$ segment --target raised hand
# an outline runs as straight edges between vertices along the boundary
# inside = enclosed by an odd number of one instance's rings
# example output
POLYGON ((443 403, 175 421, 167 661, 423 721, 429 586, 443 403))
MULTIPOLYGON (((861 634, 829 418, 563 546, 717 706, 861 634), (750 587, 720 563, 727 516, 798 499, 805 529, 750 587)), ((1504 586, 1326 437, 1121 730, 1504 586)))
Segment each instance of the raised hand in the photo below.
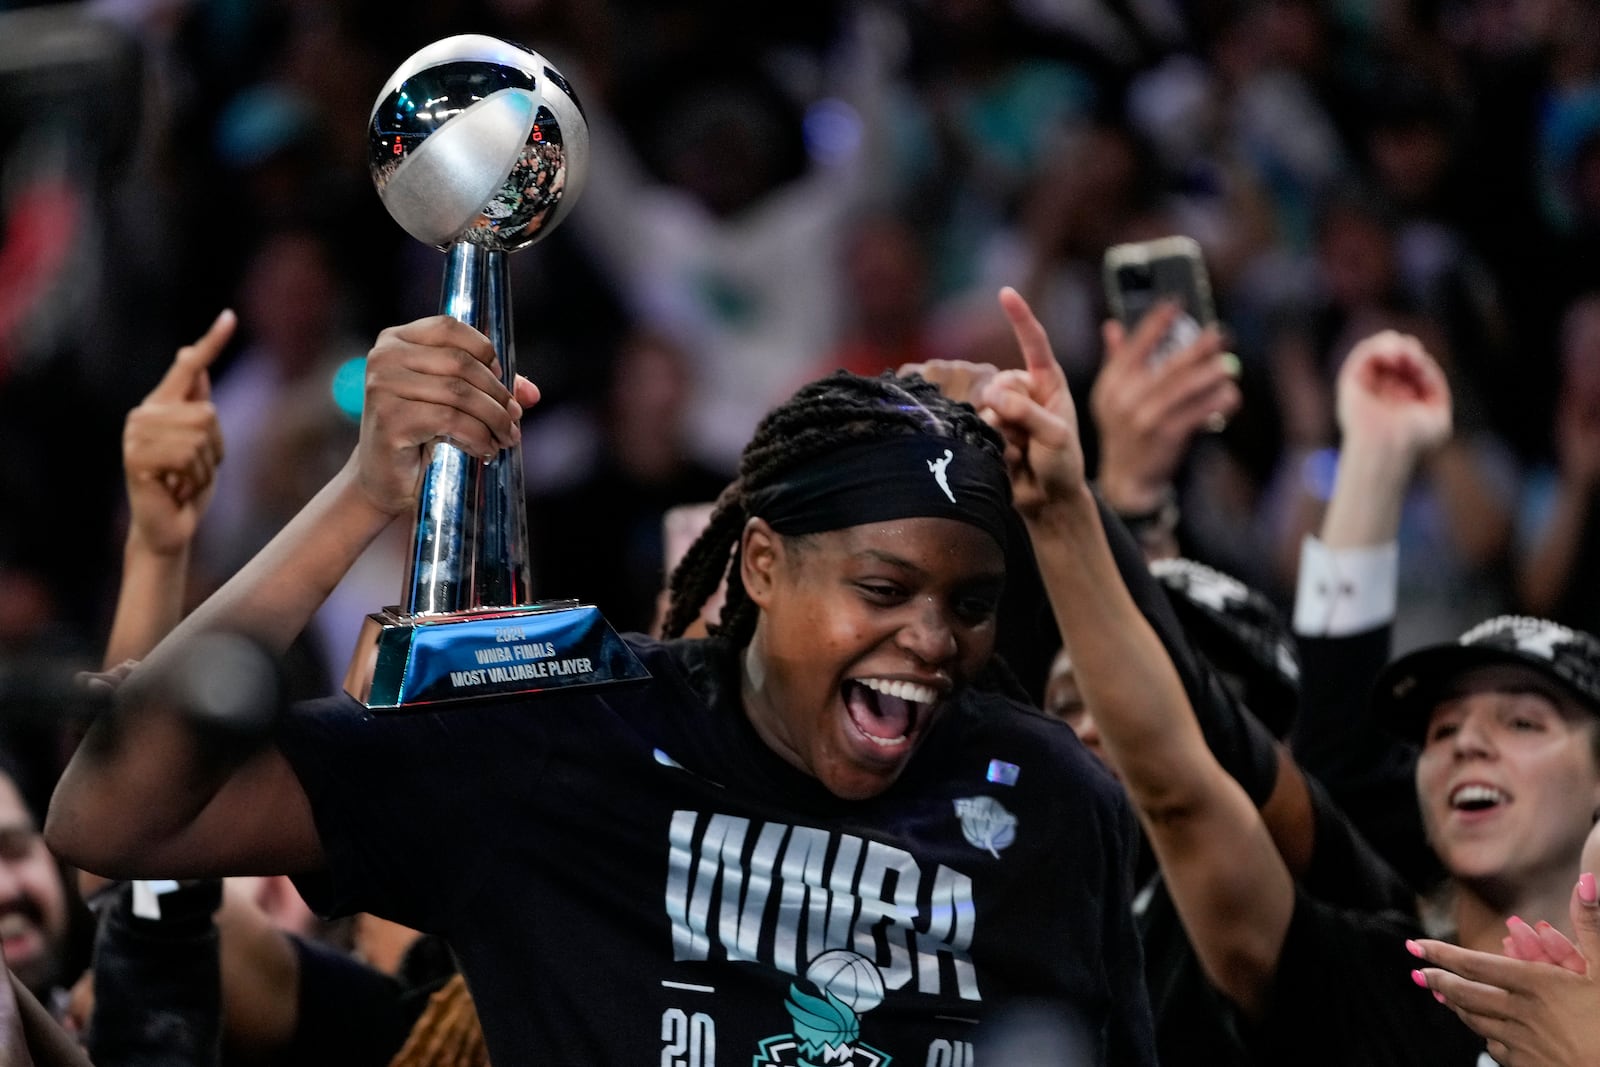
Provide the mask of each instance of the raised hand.
POLYGON ((1002 289, 998 298, 1023 356, 1024 368, 999 371, 985 384, 976 405, 987 422, 999 429, 1006 442, 1006 459, 1012 482, 1014 505, 1025 519, 1033 518, 1049 503, 1057 502, 1086 487, 1084 462, 1075 407, 1064 376, 1043 328, 1021 295, 1009 287, 1002 289))
POLYGON ((200 339, 180 349, 161 381, 126 418, 122 443, 124 471, 130 507, 130 537, 157 554, 174 554, 188 547, 213 493, 216 472, 225 451, 216 411, 211 402, 209 369, 233 335, 236 319, 233 311, 223 310, 200 339))
POLYGON ((1169 359, 1153 364, 1152 354, 1178 314, 1178 305, 1167 302, 1151 310, 1129 334, 1118 321, 1109 321, 1101 328, 1106 355, 1090 393, 1089 406, 1100 440, 1101 455, 1097 483, 1109 506, 1124 512, 1145 512, 1159 504, 1195 435, 1205 428, 1218 428, 1237 411, 1243 398, 1234 380, 1238 362, 1223 352, 1223 338, 1217 327, 1209 326, 1169 359))
POLYGON ((384 330, 367 358, 366 384, 358 458, 360 487, 372 504, 389 515, 399 515, 413 507, 424 464, 423 446, 443 440, 486 462, 519 440, 522 410, 538 401, 538 389, 519 376, 515 396, 501 383, 494 348, 483 333, 442 314, 384 330))
POLYGON ((1340 428, 1347 444, 1354 440, 1365 440, 1395 451, 1412 461, 1449 439, 1452 427, 1452 403, 1449 385, 1441 368, 1416 337, 1386 329, 1357 343, 1346 358, 1338 375, 1336 409, 1340 428))
MULTIPOLYGON (((1516 1067, 1581 1067, 1594 1062, 1594 1050, 1600 1047, 1600 985, 1587 961, 1600 959, 1600 915, 1594 874, 1584 873, 1575 887, 1569 904, 1576 944, 1556 934, 1567 948, 1529 928, 1545 959, 1509 958, 1428 939, 1406 945, 1424 964, 1413 976, 1487 1041, 1489 1054, 1498 1062, 1516 1067), (1581 968, 1566 949, 1574 950, 1583 962, 1581 968)), ((1526 936, 1514 928, 1510 939, 1523 951, 1536 951, 1526 936)))

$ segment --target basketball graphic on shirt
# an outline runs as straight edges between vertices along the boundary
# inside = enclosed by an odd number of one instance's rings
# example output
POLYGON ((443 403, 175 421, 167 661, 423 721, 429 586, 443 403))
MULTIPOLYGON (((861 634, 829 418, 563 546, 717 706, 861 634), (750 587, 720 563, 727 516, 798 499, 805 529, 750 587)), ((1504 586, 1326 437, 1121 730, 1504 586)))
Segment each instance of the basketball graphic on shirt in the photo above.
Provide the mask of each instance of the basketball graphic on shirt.
POLYGON ((805 977, 819 989, 836 997, 859 1015, 870 1011, 883 1002, 885 989, 881 973, 877 966, 860 954, 844 949, 835 949, 820 953, 806 968, 805 977))

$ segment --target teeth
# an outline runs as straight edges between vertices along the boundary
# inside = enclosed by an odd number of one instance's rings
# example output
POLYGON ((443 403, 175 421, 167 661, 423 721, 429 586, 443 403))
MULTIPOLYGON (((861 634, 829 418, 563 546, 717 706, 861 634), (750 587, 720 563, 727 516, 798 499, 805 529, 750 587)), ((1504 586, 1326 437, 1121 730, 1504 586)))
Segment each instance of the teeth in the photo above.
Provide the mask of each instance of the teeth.
POLYGON ((1473 804, 1483 804, 1487 805, 1501 803, 1510 798, 1503 791, 1489 786, 1477 784, 1468 784, 1459 787, 1452 792, 1449 799, 1452 807, 1460 808, 1473 804))
POLYGON ((856 679, 861 685, 887 695, 910 702, 921 704, 931 704, 936 701, 938 694, 932 687, 906 681, 871 678, 856 679))
POLYGON ((0 917, 0 939, 9 939, 27 934, 32 928, 31 922, 19 912, 11 911, 0 917))
POLYGON ((905 741, 905 736, 904 734, 891 738, 882 738, 868 733, 858 728, 857 733, 868 740, 881 747, 887 748, 896 746, 905 741))

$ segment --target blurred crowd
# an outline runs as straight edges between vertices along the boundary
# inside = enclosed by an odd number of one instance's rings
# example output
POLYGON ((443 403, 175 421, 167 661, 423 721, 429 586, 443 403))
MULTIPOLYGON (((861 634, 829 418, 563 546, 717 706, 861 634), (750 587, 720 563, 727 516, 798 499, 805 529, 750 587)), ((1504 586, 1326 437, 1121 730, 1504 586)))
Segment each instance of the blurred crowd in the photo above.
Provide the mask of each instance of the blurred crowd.
MULTIPOLYGON (((157 378, 173 348, 227 305, 240 310, 239 336, 214 373, 231 462, 199 552, 209 583, 244 561, 342 458, 355 427, 336 375, 384 325, 436 311, 443 255, 412 240, 386 215, 367 178, 368 113, 387 74, 421 44, 458 32, 494 33, 542 51, 578 90, 594 133, 589 185, 565 226, 513 260, 518 367, 544 389, 524 448, 541 593, 594 598, 625 627, 644 628, 660 578, 660 513, 671 504, 711 499, 761 412, 799 383, 836 365, 869 372, 935 357, 990 358, 1005 338, 991 293, 1015 283, 1037 308, 1081 401, 1099 368, 1103 252, 1114 243, 1181 232, 1201 242, 1246 399, 1232 423, 1194 449, 1178 479, 1187 551, 1288 602, 1299 544, 1331 477, 1333 372, 1355 339, 1388 326, 1425 338, 1452 378, 1459 432, 1408 501, 1401 646, 1417 644, 1497 608, 1520 608, 1594 625, 1561 591, 1589 565, 1580 551, 1546 568, 1536 549, 1595 475, 1600 309, 1600 20, 1579 0, 1008 2, 820 3, 761 10, 716 3, 197 4, 151 1, 23 6, 7 12, 0 71, 4 305, 0 320, 2 636, 7 647, 92 648, 109 612, 120 503, 113 456, 121 417, 157 378), (75 447, 38 448, 60 424, 75 428, 75 447)), ((387 561, 348 599, 376 606, 394 599, 387 561)), ((342 662, 352 633, 332 625, 313 656, 342 662)))
MULTIPOLYGON (((536 594, 596 602, 618 630, 649 630, 673 547, 669 511, 715 500, 762 414, 800 385, 839 367, 866 374, 947 358, 1017 365, 995 290, 1013 284, 1041 318, 1082 412, 1103 372, 1103 253, 1114 244, 1185 233, 1200 243, 1237 373, 1238 410, 1175 453, 1169 530, 1183 556, 1237 577, 1285 614, 1294 603, 1304 538, 1322 525, 1341 445, 1336 376, 1355 343, 1386 329, 1420 338, 1448 378, 1455 433, 1423 459, 1401 506, 1395 652, 1449 639, 1488 616, 1518 612, 1600 632, 1600 16, 1588 0, 845 0, 753 5, 703 0, 443 0, 431 4, 270 0, 97 0, 0 6, 0 726, 19 806, 40 813, 63 759, 60 702, 37 668, 99 666, 117 600, 128 519, 120 445, 126 417, 167 372, 174 349, 231 306, 238 328, 210 370, 226 456, 198 532, 185 597, 196 601, 245 564, 342 464, 356 440, 362 360, 378 329, 437 311, 444 255, 409 238, 386 214, 367 176, 369 111, 388 74, 420 46, 454 33, 488 33, 534 47, 563 72, 583 103, 593 139, 587 188, 562 227, 512 260, 517 368, 544 392, 521 426, 536 594)), ((371 549, 304 634, 289 663, 292 692, 310 696, 338 686, 363 614, 397 601, 408 547, 399 528, 371 549)), ((36 910, 68 955, 69 905, 52 896, 36 910)), ((1085 452, 1095 470, 1103 425, 1084 417, 1085 452)))

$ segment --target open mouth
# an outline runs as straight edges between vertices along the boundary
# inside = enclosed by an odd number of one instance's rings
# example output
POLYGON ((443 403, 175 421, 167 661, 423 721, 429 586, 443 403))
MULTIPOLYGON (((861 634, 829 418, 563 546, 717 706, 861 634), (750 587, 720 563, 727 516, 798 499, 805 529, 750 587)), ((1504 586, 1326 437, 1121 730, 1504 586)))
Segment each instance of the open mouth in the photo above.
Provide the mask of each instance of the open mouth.
POLYGON ((39 941, 35 924, 19 911, 13 910, 0 917, 0 944, 3 944, 6 957, 13 965, 31 961, 39 946, 39 941))
POLYGON ((1477 813, 1489 811, 1509 802, 1510 798, 1504 791, 1492 786, 1476 783, 1461 785, 1452 790, 1448 798, 1451 809, 1460 812, 1477 813))
POLYGON ((888 749, 902 745, 912 735, 938 698, 938 692, 931 687, 911 682, 877 678, 861 678, 845 681, 842 694, 851 720, 859 734, 877 746, 888 749))

